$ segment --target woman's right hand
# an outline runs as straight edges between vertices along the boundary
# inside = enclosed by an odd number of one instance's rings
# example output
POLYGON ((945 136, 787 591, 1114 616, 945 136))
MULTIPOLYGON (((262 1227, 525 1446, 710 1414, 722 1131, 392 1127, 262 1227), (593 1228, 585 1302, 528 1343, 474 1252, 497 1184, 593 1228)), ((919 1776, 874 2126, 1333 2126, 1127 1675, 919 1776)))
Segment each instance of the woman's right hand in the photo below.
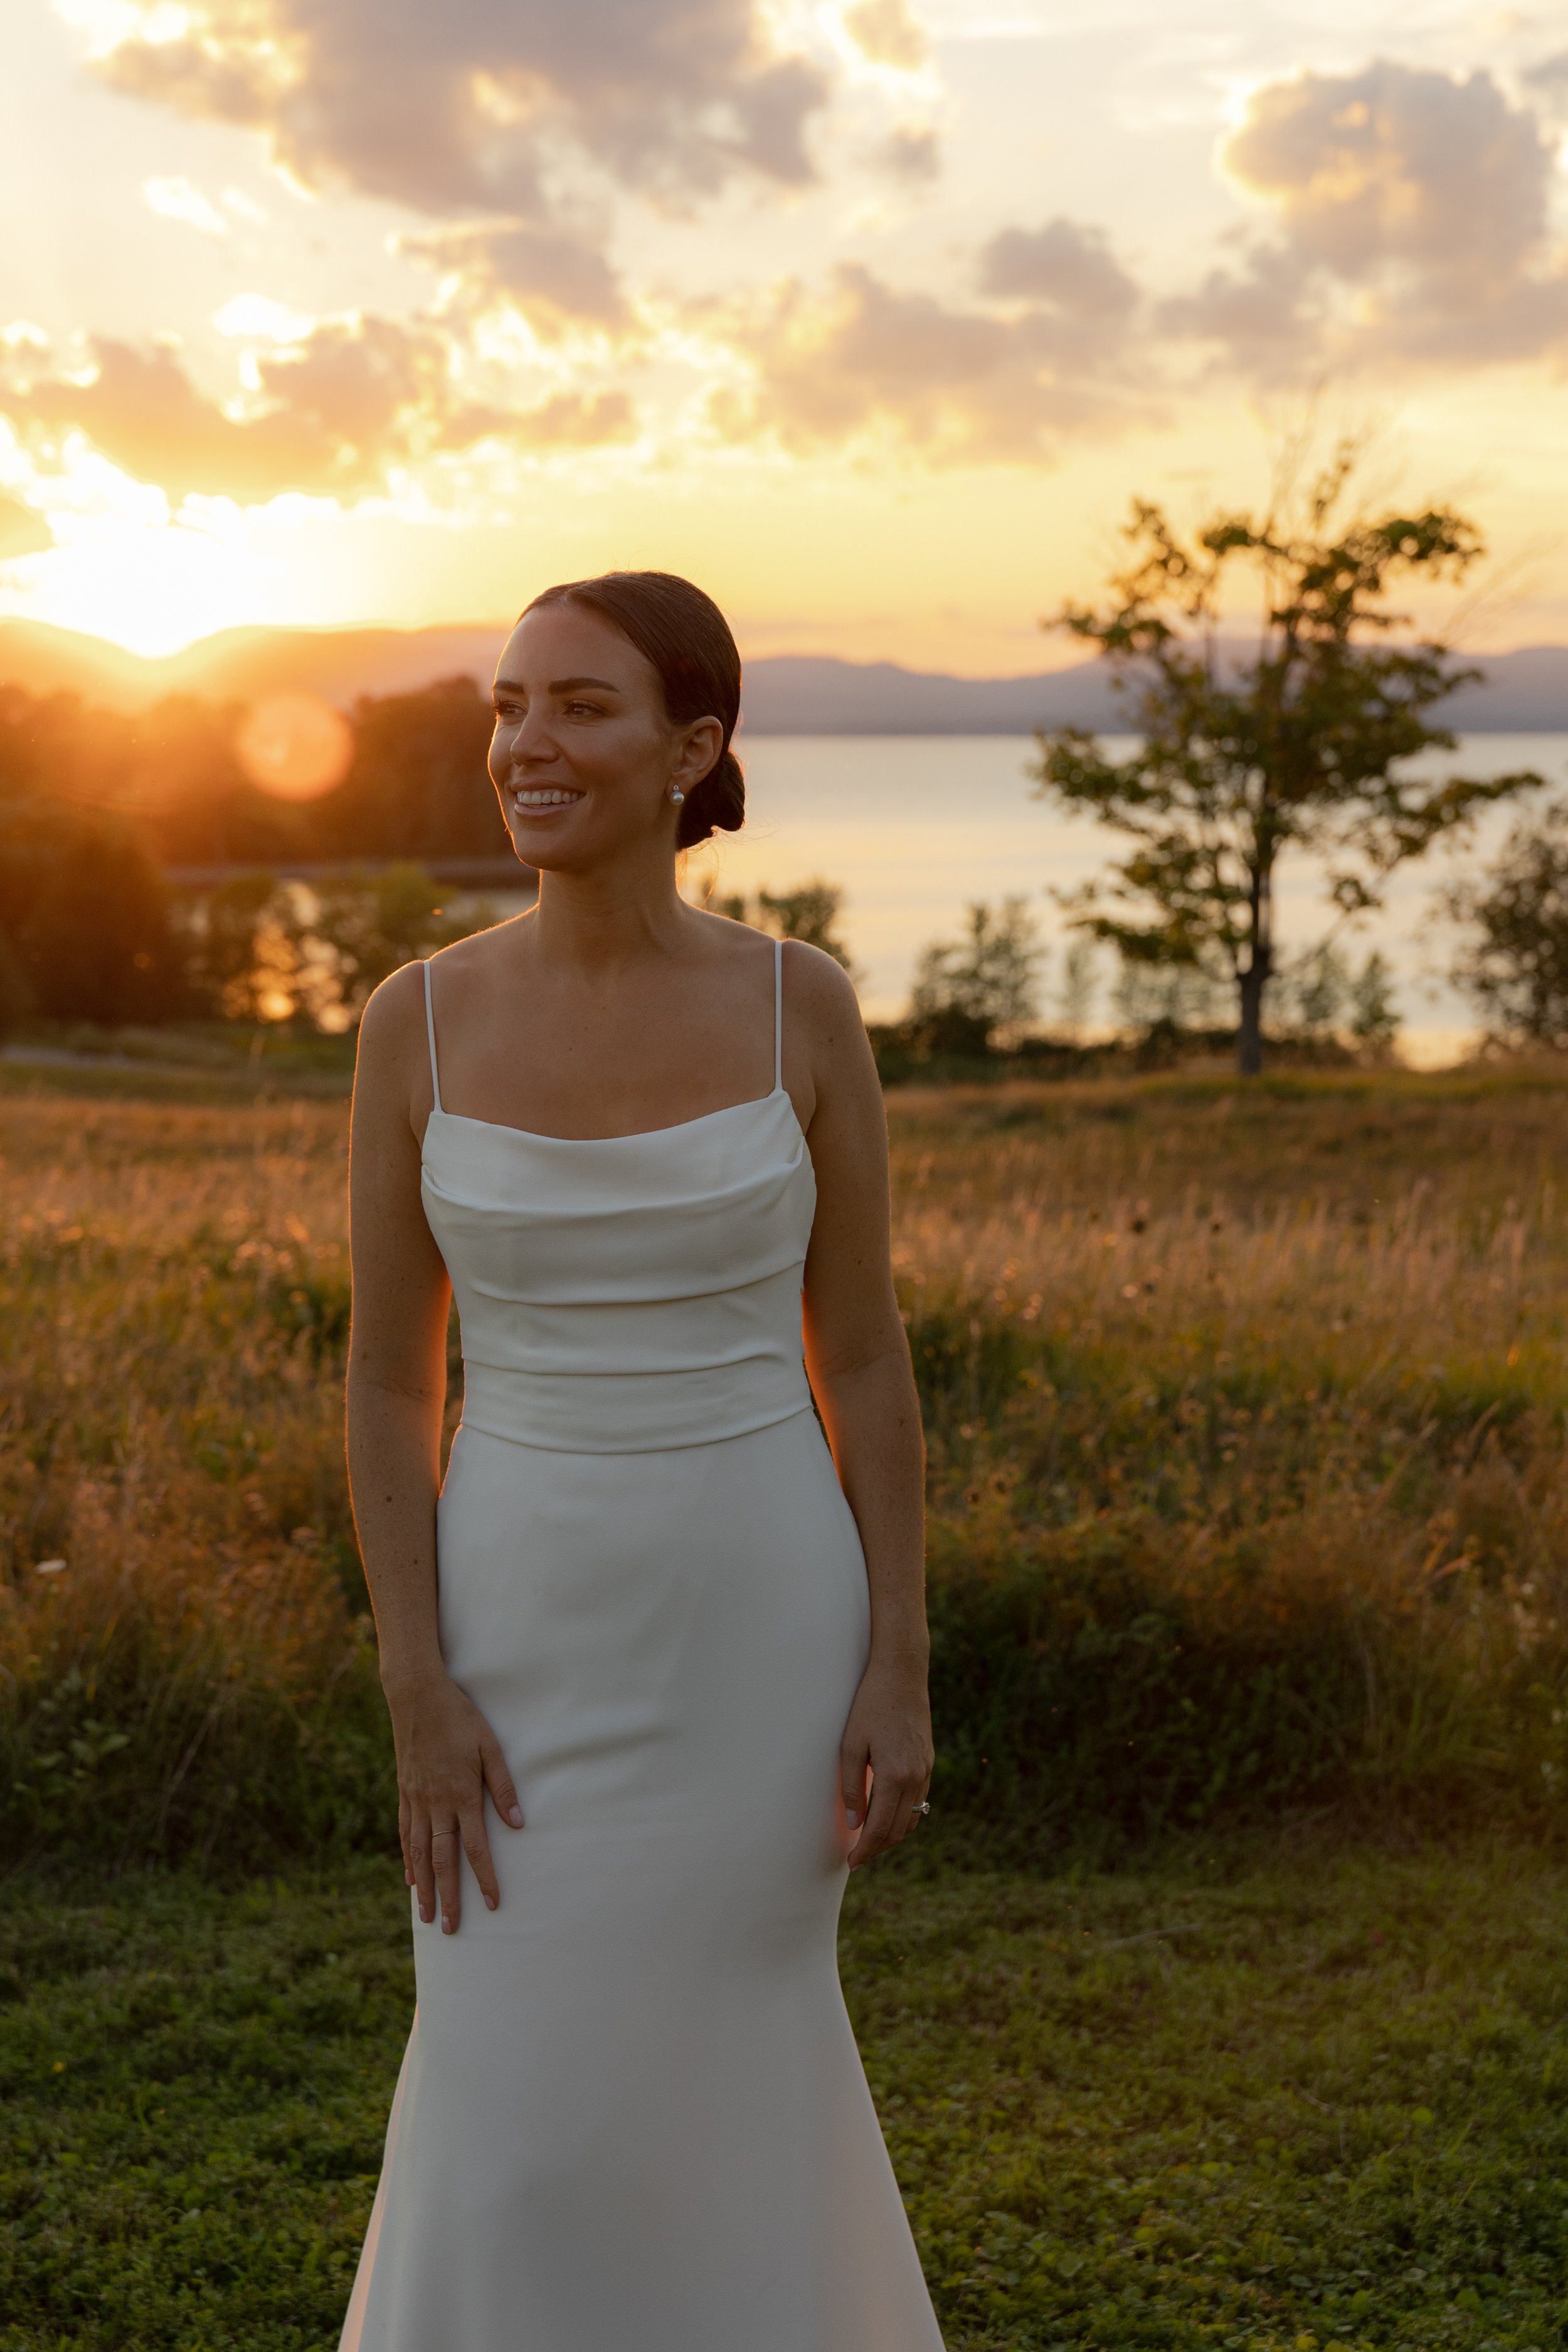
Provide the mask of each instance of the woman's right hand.
POLYGON ((416 1680, 386 1688, 395 1736, 399 1791, 399 1826, 406 1883, 416 1891, 420 1919, 429 1925, 439 1903, 443 1933, 455 1933, 460 1919, 460 1854, 466 1853, 489 1909, 498 1908, 500 1894, 488 1841, 484 1803, 487 1788, 499 1816, 515 1830, 523 1827, 522 1811, 499 1741, 477 1706, 441 1667, 416 1680))

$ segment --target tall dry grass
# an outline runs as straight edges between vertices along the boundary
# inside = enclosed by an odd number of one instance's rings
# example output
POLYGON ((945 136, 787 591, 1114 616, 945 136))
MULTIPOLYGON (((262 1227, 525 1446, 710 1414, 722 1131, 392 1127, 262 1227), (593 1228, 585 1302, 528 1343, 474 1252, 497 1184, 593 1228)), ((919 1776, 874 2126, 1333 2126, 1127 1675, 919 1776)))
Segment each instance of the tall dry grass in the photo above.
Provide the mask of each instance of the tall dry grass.
POLYGON ((1563 1784, 1568 1628, 1568 1464, 1564 1438, 1568 1218, 1557 1180, 1568 1138, 1568 1097, 1559 1085, 1499 1080, 1291 1086, 1251 1093, 1187 1085, 910 1102, 899 1118, 896 1258, 931 1440, 933 1612, 949 1792, 1059 1830, 1085 1816, 1128 1830, 1205 1819, 1222 1803, 1358 1801, 1437 1812, 1476 1801, 1546 1811, 1563 1784))
MULTIPOLYGON (((1016 1841, 1122 1837, 1241 1807, 1363 1803, 1436 1813, 1481 1803, 1545 1819, 1563 1783, 1568 1649, 1568 1470, 1563 1449, 1568 1223, 1556 1189, 1568 1141, 1568 1084, 1550 1077, 1236 1086, 1167 1082, 891 1097, 898 1276, 931 1434, 932 1606, 942 1801, 1009 1821, 1016 1841)), ((174 1107, 0 1096, 0 1762, 11 1851, 207 1852, 249 1864, 278 1849, 381 1838, 391 1818, 387 1747, 341 1467, 346 1118, 341 1106, 174 1107)))
POLYGON ((384 1737, 342 1473, 341 1358, 348 1315, 342 1108, 175 1108, 37 1097, 0 1101, 0 1213, 6 1313, 0 1324, 0 1755, 9 1785, 5 1821, 13 1845, 72 1842, 129 1851, 233 1843, 253 1855, 277 1838, 365 1835, 384 1798, 384 1737))

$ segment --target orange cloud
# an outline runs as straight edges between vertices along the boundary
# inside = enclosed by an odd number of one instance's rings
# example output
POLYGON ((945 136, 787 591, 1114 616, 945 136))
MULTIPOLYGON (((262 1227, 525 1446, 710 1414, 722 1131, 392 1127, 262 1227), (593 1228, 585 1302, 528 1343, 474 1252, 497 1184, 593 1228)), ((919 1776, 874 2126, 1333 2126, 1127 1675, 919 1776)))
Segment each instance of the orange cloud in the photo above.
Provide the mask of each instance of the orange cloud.
POLYGON ((797 452, 847 443, 865 436, 891 436, 935 462, 1037 462, 1053 455, 1060 435, 1118 428, 1151 413, 1144 394, 1130 394, 1125 360, 1137 291, 1095 234, 1060 221, 1039 232, 1005 231, 982 256, 984 287, 1016 299, 1006 315, 894 289, 859 264, 841 265, 825 292, 790 279, 758 303, 728 313, 723 338, 755 371, 748 391, 721 393, 711 403, 712 419, 728 438, 770 436, 797 452))
POLYGON ((906 71, 917 71, 927 63, 931 48, 925 32, 911 14, 906 0, 857 0, 844 14, 844 28, 868 60, 906 71))
POLYGON ((1269 370, 1400 358, 1482 362, 1538 355, 1568 337, 1568 256, 1549 234, 1553 149, 1535 114, 1511 104, 1485 70, 1456 78, 1384 60, 1352 75, 1303 73, 1259 89, 1223 155, 1232 177, 1273 210, 1276 235, 1255 245, 1243 268, 1214 270, 1194 295, 1163 306, 1165 328, 1218 342, 1243 363, 1269 370))
POLYGON ((319 325, 295 348, 257 361, 268 406, 251 419, 234 419, 196 388, 171 349, 142 351, 106 338, 93 343, 98 372, 83 384, 57 376, 0 390, 0 410, 19 430, 80 431, 114 464, 137 479, 158 485, 174 500, 193 493, 261 503, 284 491, 354 495, 384 484, 388 467, 497 436, 521 447, 582 446, 627 437, 634 423, 622 393, 561 394, 531 409, 497 409, 469 401, 452 382, 447 343, 434 330, 372 318, 319 325))
POLYGON ((515 302, 537 329, 554 333, 574 320, 616 330, 627 322, 627 308, 616 273, 596 248, 576 235, 517 220, 473 224, 402 238, 399 249, 431 267, 458 276, 461 299, 468 308, 481 310, 504 299, 515 302))
MULTIPOLYGON (((280 160, 310 185, 342 184, 437 214, 479 207, 547 219, 552 207, 545 189, 565 149, 625 185, 668 195, 711 191, 741 171, 795 184, 813 176, 804 133, 829 94, 826 73, 803 58, 777 54, 754 0, 463 0, 388 12, 381 0, 184 0, 184 30, 170 39, 156 0, 128 0, 141 20, 92 66, 112 86, 193 115, 265 128, 280 160)), ((900 0, 874 0, 870 13, 898 16, 900 0)))

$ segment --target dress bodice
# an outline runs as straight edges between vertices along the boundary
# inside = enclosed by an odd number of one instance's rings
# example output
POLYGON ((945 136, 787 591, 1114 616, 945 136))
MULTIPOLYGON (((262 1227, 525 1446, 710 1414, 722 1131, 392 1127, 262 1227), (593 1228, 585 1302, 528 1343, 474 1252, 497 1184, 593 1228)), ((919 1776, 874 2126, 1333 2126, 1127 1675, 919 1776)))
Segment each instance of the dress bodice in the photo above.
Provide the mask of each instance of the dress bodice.
MULTIPOLYGON (((775 1011, 775 1087, 770 1095, 666 1129, 609 1139, 555 1139, 450 1113, 441 1108, 428 963, 425 968, 435 1106, 424 1137, 422 1193, 426 1214, 451 1278, 462 1326, 466 1424, 521 1444, 575 1454, 659 1451, 742 1435, 805 1411, 811 1402, 802 1363, 801 1288, 816 1196, 810 1155, 782 1077, 775 1011)), ((775 1005, 782 972, 775 945, 775 1005)))

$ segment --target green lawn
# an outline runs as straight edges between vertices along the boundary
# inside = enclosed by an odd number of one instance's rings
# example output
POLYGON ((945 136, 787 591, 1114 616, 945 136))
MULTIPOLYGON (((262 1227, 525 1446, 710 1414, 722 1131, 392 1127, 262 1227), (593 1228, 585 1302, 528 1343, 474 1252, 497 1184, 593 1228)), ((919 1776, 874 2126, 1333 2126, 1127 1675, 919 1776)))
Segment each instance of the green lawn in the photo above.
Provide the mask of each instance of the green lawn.
MULTIPOLYGON (((844 1947, 848 1994, 952 2352, 1086 2346, 1296 2347, 1542 2352, 1568 2343, 1568 1863, 1495 1843, 1419 1855, 1280 1841, 1089 1878, 1042 1881, 892 1865, 851 1888, 844 1947)), ((5 2102, 2 2352, 331 2347, 346 2296, 411 1999, 405 1895, 394 1867, 364 1862, 228 1893, 154 1876, 60 1895, 13 1880, 0 1928, 0 2091, 5 2102)))

